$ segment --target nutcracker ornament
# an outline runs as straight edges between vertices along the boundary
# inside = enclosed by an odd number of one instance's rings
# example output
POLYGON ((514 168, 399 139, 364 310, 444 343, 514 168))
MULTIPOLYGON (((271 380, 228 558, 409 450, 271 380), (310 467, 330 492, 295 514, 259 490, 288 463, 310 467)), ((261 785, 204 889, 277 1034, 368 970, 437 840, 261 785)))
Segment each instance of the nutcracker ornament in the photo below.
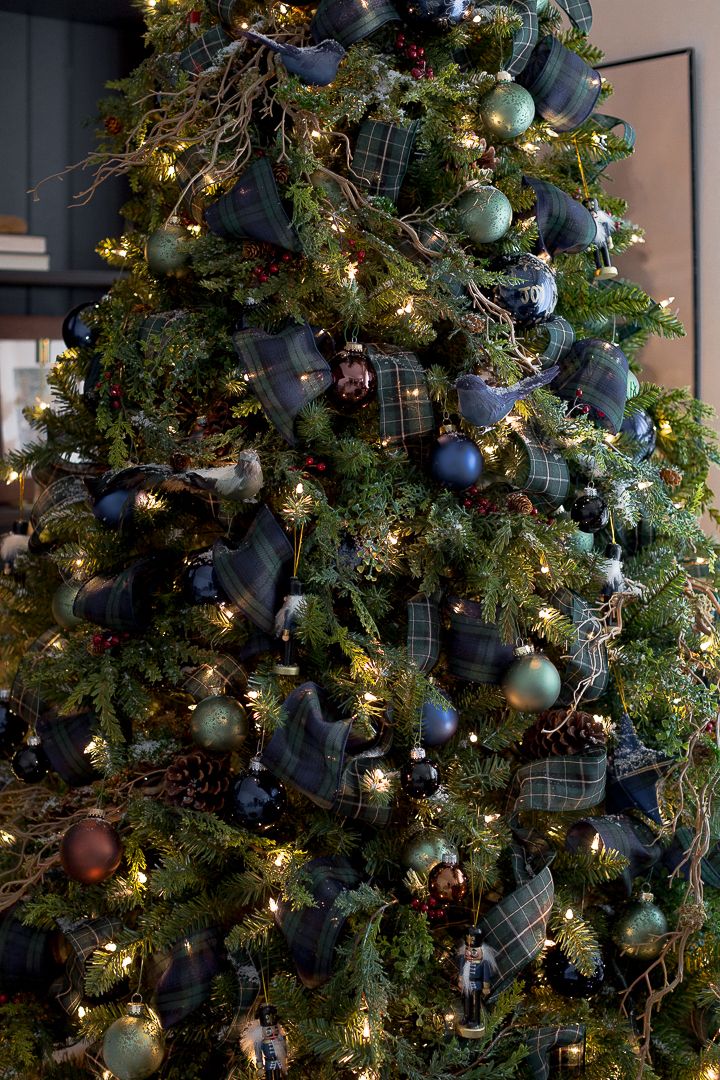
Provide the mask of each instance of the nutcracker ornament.
POLYGON ((589 197, 583 200, 584 204, 590 212, 596 224, 596 237, 593 247, 593 251, 596 267, 594 276, 600 280, 605 280, 617 277, 619 271, 612 263, 610 252, 613 246, 612 241, 612 234, 613 224, 611 216, 600 210, 597 199, 589 197))
POLYGON ((278 1011, 273 1005, 265 1004, 259 1008, 258 1018, 247 1026, 242 1036, 242 1049, 249 1061, 254 1065, 265 1080, 280 1080, 287 1075, 287 1041, 283 1028, 278 1022, 278 1011))
POLYGON ((293 576, 290 580, 289 594, 285 596, 283 604, 275 618, 275 635, 283 642, 283 656, 281 662, 276 663, 273 670, 276 675, 287 676, 296 676, 300 674, 300 668, 296 661, 295 648, 295 631, 301 614, 305 605, 305 598, 303 593, 301 580, 293 576))
POLYGON ((477 1039, 483 1036, 485 1029, 485 1008, 491 992, 491 983, 497 972, 494 950, 484 944, 484 932, 478 927, 469 927, 465 936, 464 945, 458 950, 459 984, 463 1002, 463 1016, 457 1027, 458 1034, 465 1039, 477 1039))

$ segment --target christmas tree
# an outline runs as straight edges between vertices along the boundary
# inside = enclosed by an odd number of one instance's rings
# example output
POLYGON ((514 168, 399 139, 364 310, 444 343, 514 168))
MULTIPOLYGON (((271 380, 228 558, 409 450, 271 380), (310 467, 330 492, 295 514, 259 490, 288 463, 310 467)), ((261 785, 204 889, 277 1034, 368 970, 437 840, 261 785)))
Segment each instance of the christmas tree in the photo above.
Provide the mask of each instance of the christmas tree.
POLYGON ((574 1075, 709 1080, 720 1075, 720 937, 715 546, 698 524, 711 501, 706 474, 719 455, 704 406, 687 393, 637 381, 638 356, 650 335, 681 336, 674 312, 622 277, 622 252, 641 235, 622 199, 603 190, 606 166, 634 151, 632 126, 611 114, 610 87, 595 69, 589 0, 328 0, 256 6, 247 0, 147 0, 147 59, 102 102, 100 141, 82 202, 109 176, 129 176, 124 232, 101 246, 119 279, 102 301, 68 313, 65 351, 52 368, 53 406, 29 411, 38 439, 3 463, 38 486, 31 513, 3 543, 0 842, 0 1053, 3 1077, 293 1077, 317 1080, 437 1080, 574 1075))

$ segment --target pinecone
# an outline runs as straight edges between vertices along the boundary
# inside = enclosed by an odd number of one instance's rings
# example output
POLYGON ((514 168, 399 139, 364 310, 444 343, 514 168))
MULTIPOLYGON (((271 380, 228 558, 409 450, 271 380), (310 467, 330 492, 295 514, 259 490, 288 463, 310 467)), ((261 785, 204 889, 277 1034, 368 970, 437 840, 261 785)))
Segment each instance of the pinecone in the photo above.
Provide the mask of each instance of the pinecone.
POLYGON ((474 313, 466 313, 462 319, 462 324, 465 329, 472 333, 482 333, 486 330, 487 322, 485 318, 474 313))
POLYGON ((533 510, 533 504, 530 498, 525 494, 521 492, 513 492, 507 498, 507 507, 510 512, 527 515, 531 514, 533 510))
POLYGON ((272 167, 272 172, 277 183, 282 185, 287 184, 290 176, 289 166, 284 162, 280 163, 274 163, 272 167))
POLYGON ((525 731, 520 751, 528 758, 535 759, 556 755, 571 755, 606 745, 607 735, 601 722, 588 713, 576 712, 564 723, 568 711, 561 709, 555 709, 541 713, 533 725, 525 731))
POLYGON ((677 468, 667 466, 660 469, 660 475, 663 481, 670 487, 676 487, 680 485, 683 478, 682 474, 677 468))
POLYGON ((230 782, 229 771, 222 759, 210 756, 199 750, 193 750, 178 756, 167 769, 165 780, 165 794, 170 801, 183 808, 209 812, 217 811, 223 807, 230 782))
POLYGON ((478 166, 483 169, 494 170, 497 164, 495 147, 489 146, 484 152, 477 162, 478 166))
POLYGON ((110 116, 104 120, 104 125, 107 132, 112 135, 117 135, 121 133, 123 129, 122 121, 118 117, 110 116))
POLYGON ((247 260, 267 258, 272 251, 274 250, 271 245, 261 242, 253 240, 246 240, 242 242, 242 257, 247 260))

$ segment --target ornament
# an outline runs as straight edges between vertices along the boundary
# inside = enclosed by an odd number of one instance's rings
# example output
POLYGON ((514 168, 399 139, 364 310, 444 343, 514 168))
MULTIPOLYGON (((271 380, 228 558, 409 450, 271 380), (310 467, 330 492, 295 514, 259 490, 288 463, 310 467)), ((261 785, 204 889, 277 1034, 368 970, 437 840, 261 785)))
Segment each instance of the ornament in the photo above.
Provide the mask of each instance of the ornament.
POLYGON ((101 496, 93 506, 93 514, 100 523, 110 528, 119 528, 129 519, 135 506, 136 491, 119 488, 101 496))
POLYGON ((593 551, 594 547, 594 534, 586 532, 579 529, 568 537, 568 542, 575 552, 580 553, 589 553, 593 551))
POLYGON ((274 673, 281 676, 295 676, 300 674, 300 666, 296 663, 295 652, 295 641, 294 632, 301 614, 305 608, 305 599, 302 588, 302 582, 294 575, 290 580, 290 590, 275 618, 275 634, 284 642, 284 652, 282 663, 276 663, 273 669, 274 673))
POLYGON ((283 785, 262 764, 258 758, 253 758, 250 763, 247 771, 239 775, 230 789, 227 802, 228 813, 232 823, 255 832, 265 832, 278 822, 285 810, 287 798, 283 785))
POLYGON ((165 793, 170 801, 183 808, 206 812, 213 812, 224 807, 230 783, 228 768, 223 758, 205 754, 202 750, 199 749, 177 756, 167 770, 165 778, 165 793))
POLYGON ((410 759, 402 768, 400 774, 400 782, 403 789, 408 796, 419 799, 428 798, 436 792, 440 785, 440 774, 437 764, 431 759, 427 758, 425 750, 421 747, 414 747, 410 753, 410 759))
POLYGON ((426 874, 443 859, 446 854, 457 856, 457 851, 440 830, 430 829, 425 829, 409 839, 402 850, 400 857, 403 866, 421 875, 426 874))
POLYGON ((96 303, 83 303, 73 308, 65 315, 62 326, 62 337, 67 349, 74 348, 90 347, 96 344, 99 332, 96 328, 91 328, 84 319, 85 313, 97 310, 98 306, 96 303))
POLYGON ((70 826, 63 836, 60 846, 60 860, 65 873, 73 879, 87 885, 97 884, 112 876, 119 866, 122 859, 123 848, 118 832, 110 823, 97 816, 91 816, 70 826))
POLYGON ((459 722, 459 714, 446 694, 441 693, 448 705, 437 705, 432 700, 428 700, 423 704, 421 712, 421 739, 424 745, 433 747, 442 745, 454 736, 457 731, 459 722))
POLYGON ((596 533, 605 527, 611 518, 607 504, 599 495, 595 488, 589 486, 584 489, 583 494, 576 499, 570 511, 572 520, 577 524, 579 530, 588 533, 596 533))
POLYGON ((401 6, 403 14, 409 22, 419 24, 429 28, 445 29, 462 21, 471 5, 470 0, 404 0, 401 6))
POLYGON ((357 342, 348 342, 343 349, 331 361, 332 384, 326 393, 330 402, 340 413, 351 414, 368 405, 375 395, 377 386, 377 376, 367 357, 363 345, 357 342))
POLYGON ((450 426, 444 426, 431 454, 430 469, 433 478, 450 490, 461 491, 475 484, 483 470, 483 459, 480 451, 472 439, 458 432, 450 426))
POLYGON ((606 601, 616 593, 625 591, 626 584, 623 572, 622 561, 623 552, 620 544, 608 543, 604 553, 605 566, 604 573, 605 578, 601 591, 601 595, 606 601))
POLYGON ((657 434, 655 425, 651 416, 643 409, 637 409, 624 417, 620 429, 621 433, 629 439, 633 445, 629 455, 637 462, 647 460, 655 450, 657 434))
POLYGON ((4 574, 8 575, 13 572, 17 558, 27 553, 30 545, 29 522, 17 519, 12 525, 11 531, 0 537, 0 561, 3 567, 4 574))
POLYGON ((213 566, 212 551, 206 551, 191 559, 184 576, 183 588, 186 599, 193 605, 206 604, 216 604, 221 602, 223 597, 218 585, 213 566))
POLYGON ((149 270, 157 276, 175 274, 182 269, 189 260, 190 254, 186 246, 189 239, 187 231, 175 220, 171 219, 168 223, 155 231, 148 237, 145 247, 145 257, 149 270))
POLYGON ((27 733, 27 723, 11 710, 9 705, 10 691, 3 688, 0 692, 0 757, 7 757, 11 755, 17 746, 27 733))
POLYGON ((74 614, 73 607, 76 596, 81 586, 80 582, 64 582, 57 589, 53 595, 51 604, 52 614, 55 621, 61 628, 69 630, 74 629, 84 621, 74 614))
POLYGON ((558 297, 555 275, 547 263, 532 254, 526 253, 505 261, 501 268, 508 277, 520 279, 517 283, 497 285, 494 290, 496 302, 509 312, 518 323, 524 326, 530 326, 548 319, 554 312, 558 297))
POLYGON ((127 1007, 127 1014, 115 1020, 105 1032, 102 1050, 105 1065, 118 1080, 143 1080, 156 1072, 161 1066, 165 1050, 165 1038, 159 1019, 153 1011, 143 1004, 139 995, 134 995, 127 1007))
POLYGON ((265 1080, 280 1080, 287 1075, 287 1040, 284 1030, 278 1021, 278 1011, 272 1004, 264 1004, 258 1008, 258 1019, 249 1023, 243 1030, 241 1038, 241 1046, 248 1060, 258 1071, 262 1070, 265 1080))
POLYGON ((501 685, 502 690, 510 706, 519 711, 539 712, 550 708, 558 698, 561 687, 561 679, 556 667, 547 657, 535 651, 531 645, 523 645, 514 650, 515 659, 506 672, 501 685))
POLYGON ((428 877, 428 890, 431 897, 441 904, 458 903, 463 899, 467 892, 467 877, 458 865, 458 854, 446 851, 442 857, 442 861, 431 870, 428 877))
POLYGON ((462 195, 458 201, 461 227, 475 245, 480 245, 494 243, 502 238, 507 232, 512 222, 513 214, 511 203, 502 191, 490 185, 475 185, 462 195))
POLYGON ((600 210, 598 202, 595 198, 588 198, 582 201, 590 212, 596 224, 596 234, 593 246, 594 259, 596 267, 594 276, 601 280, 611 279, 617 277, 618 270, 612 263, 610 252, 613 246, 612 235, 614 224, 612 217, 604 211, 600 210))
POLYGON ((497 973, 494 950, 484 945, 484 932, 478 927, 469 927, 465 935, 464 944, 458 952, 458 984, 463 1000, 463 1016, 457 1027, 458 1033, 465 1039, 480 1039, 485 1033, 485 1006, 491 994, 491 983, 497 973))
POLYGON ((232 698, 222 695, 214 695, 205 698, 196 705, 192 713, 191 730, 193 740, 204 749, 225 752, 237 751, 248 735, 248 723, 246 713, 241 704, 232 698))
POLYGON ((638 379, 632 369, 628 369, 627 389, 626 393, 627 401, 637 396, 640 392, 640 384, 638 379))
POLYGON ((492 139, 499 141, 508 141, 514 139, 525 132, 533 122, 535 115, 535 105, 533 97, 525 88, 514 82, 506 72, 500 72, 497 77, 497 85, 480 101, 479 112, 485 133, 492 139))
POLYGON ((32 784, 37 783, 45 777, 49 769, 49 763, 42 748, 40 740, 36 735, 32 735, 27 738, 26 744, 18 749, 11 760, 11 768, 16 778, 25 783, 32 784))
POLYGON ((547 980, 552 989, 563 996, 571 998, 590 998, 599 992, 604 982, 604 965, 602 959, 599 955, 593 958, 593 972, 589 975, 585 975, 569 960, 557 944, 547 952, 543 962, 543 969, 547 980))
POLYGON ((613 939, 622 954, 638 960, 653 960, 661 953, 663 946, 663 938, 668 932, 668 921, 661 909, 653 903, 654 897, 646 883, 640 894, 639 899, 628 907, 615 924, 613 932, 613 939))

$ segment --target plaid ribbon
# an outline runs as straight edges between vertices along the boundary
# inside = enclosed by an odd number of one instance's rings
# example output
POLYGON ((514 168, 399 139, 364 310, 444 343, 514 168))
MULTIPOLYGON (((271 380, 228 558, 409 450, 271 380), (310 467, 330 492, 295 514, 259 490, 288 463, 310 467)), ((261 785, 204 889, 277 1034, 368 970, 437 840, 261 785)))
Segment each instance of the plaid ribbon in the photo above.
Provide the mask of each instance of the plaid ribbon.
POLYGON ((588 66, 578 54, 565 47, 555 36, 548 35, 538 42, 529 61, 517 80, 532 94, 538 113, 559 132, 569 132, 580 126, 593 112, 601 90, 601 77, 598 72, 588 66))
POLYGON ((149 464, 131 466, 118 470, 106 472, 99 480, 94 492, 95 503, 104 496, 115 491, 128 491, 145 490, 160 484, 164 480, 173 475, 172 470, 169 466, 149 464))
POLYGON ((495 0, 487 1, 478 6, 487 9, 495 9, 499 6, 509 9, 511 14, 520 15, 522 22, 520 28, 514 32, 512 40, 512 47, 510 56, 502 66, 504 70, 515 76, 523 70, 529 61, 538 38, 538 27, 537 0, 508 0, 500 5, 495 0))
POLYGON ((306 987, 314 990, 331 978, 335 948, 346 921, 335 909, 335 901, 341 893, 358 885, 359 877, 348 861, 341 857, 323 857, 308 862, 303 868, 303 875, 315 900, 313 906, 294 911, 286 901, 280 901, 274 918, 284 936, 301 980, 306 987))
POLYGON ((548 182, 524 176, 523 181, 524 185, 532 189, 536 197, 536 215, 540 242, 546 252, 552 256, 562 252, 572 253, 585 251, 596 239, 597 225, 590 211, 580 202, 555 185, 548 182))
POLYGON ((628 714, 624 713, 619 722, 616 733, 617 741, 609 760, 607 796, 607 810, 618 813, 629 809, 638 810, 658 825, 662 824, 657 794, 657 783, 674 764, 674 760, 642 744, 628 714))
POLYGON ((616 435, 622 424, 627 394, 628 361, 622 350, 612 343, 594 337, 576 342, 564 362, 560 375, 555 381, 553 389, 562 399, 575 403, 577 389, 582 389, 582 402, 593 410, 593 419, 616 435))
POLYGON ((562 684, 558 702, 569 705, 579 687, 583 686, 582 699, 587 704, 602 696, 607 686, 609 670, 606 646, 597 640, 601 631, 600 621, 593 615, 587 602, 575 593, 562 589, 553 595, 550 602, 575 626, 575 633, 568 646, 569 652, 563 657, 562 684))
POLYGON ((592 26, 592 8, 590 0, 557 0, 558 5, 564 10, 576 28, 585 34, 589 33, 592 26))
POLYGON ((153 559, 140 559, 115 576, 99 575, 90 579, 82 585, 76 597, 73 607, 75 615, 88 621, 115 631, 130 632, 139 630, 148 625, 151 619, 151 591, 153 559))
POLYGON ((350 759, 342 774, 340 786, 331 808, 334 813, 341 817, 356 820, 379 827, 384 827, 391 821, 393 814, 392 804, 372 800, 365 782, 367 775, 379 767, 377 759, 370 755, 359 754, 350 759))
POLYGON ((648 518, 640 518, 634 526, 615 525, 617 542, 618 540, 627 556, 634 556, 657 540, 658 536, 656 528, 648 518))
POLYGON ((61 651, 65 644, 65 640, 55 628, 51 628, 38 637, 26 650, 24 658, 14 678, 8 703, 8 708, 28 725, 33 731, 39 718, 50 706, 40 698, 38 691, 26 684, 24 678, 24 665, 33 663, 48 653, 61 651))
POLYGON ((50 484, 38 497, 33 505, 30 515, 30 521, 35 532, 41 533, 50 528, 53 522, 68 514, 72 508, 84 503, 89 504, 88 490, 82 479, 72 476, 66 476, 50 484))
POLYGON ((310 326, 304 323, 290 326, 278 334, 272 335, 261 329, 241 330, 234 335, 234 344, 241 366, 249 379, 250 386, 260 402, 267 417, 291 445, 295 445, 294 420, 303 407, 323 393, 331 383, 330 367, 318 350, 310 326))
POLYGON ((101 949, 116 937, 122 929, 122 924, 119 919, 100 917, 65 926, 62 919, 59 924, 70 949, 63 979, 63 983, 57 995, 58 1002, 67 1014, 73 1015, 82 1003, 85 996, 85 981, 88 961, 96 950, 101 949))
POLYGON ((567 462, 558 452, 550 449, 541 443, 536 436, 526 431, 522 433, 515 433, 512 444, 513 454, 506 464, 507 478, 512 485, 527 493, 544 508, 552 510, 561 507, 570 489, 570 476, 567 462))
POLYGON ((234 26, 242 12, 243 5, 242 0, 209 0, 208 5, 212 13, 216 15, 227 29, 232 32, 234 26))
MULTIPOLYGON (((604 114, 596 113, 592 115, 592 121, 595 127, 605 131, 611 131, 616 127, 622 127, 621 138, 631 152, 634 147, 636 140, 636 133, 634 128, 624 119, 604 114)), ((613 159, 609 157, 604 158, 601 156, 594 169, 590 170, 590 179, 592 183, 596 181, 613 159)))
POLYGON ((209 663, 198 665, 197 667, 184 669, 185 680, 182 689, 198 702, 207 697, 221 695, 235 696, 247 687, 247 674, 241 664, 228 654, 219 654, 209 663))
POLYGON ((492 985, 491 999, 495 997, 513 981, 517 975, 537 956, 544 946, 547 923, 554 899, 554 884, 549 868, 545 867, 540 872, 492 907, 478 923, 484 932, 487 945, 494 950, 498 973, 492 985))
POLYGON ((161 339, 155 343, 161 346, 163 336, 166 329, 171 323, 184 317, 187 312, 175 310, 176 311, 160 312, 147 317, 140 322, 137 332, 137 336, 136 340, 139 342, 148 342, 152 338, 156 338, 161 339))
POLYGON ((49 986, 59 971, 59 965, 55 958, 52 946, 54 934, 45 930, 23 925, 13 914, 7 913, 0 919, 0 968, 3 992, 31 991, 46 996, 49 986))
POLYGON ((386 123, 381 121, 365 120, 360 128, 352 161, 351 173, 368 187, 371 194, 384 196, 396 202, 411 158, 419 121, 414 121, 407 127, 386 123))
POLYGON ((51 709, 39 716, 36 726, 36 731, 41 740, 43 750, 53 770, 71 787, 83 786, 98 778, 100 774, 95 768, 89 755, 85 752, 98 728, 97 717, 91 712, 81 712, 66 716, 58 715, 57 710, 51 709))
POLYGON ((388 22, 399 21, 400 17, 390 0, 321 0, 311 23, 311 31, 313 39, 317 43, 329 38, 335 39, 346 47, 371 35, 388 22))
POLYGON ((496 625, 485 623, 480 604, 466 599, 449 598, 450 628, 448 648, 449 668, 452 674, 461 679, 484 684, 499 684, 507 668, 513 659, 513 648, 501 642, 496 625))
POLYGON ((241 545, 235 549, 228 548, 223 541, 217 541, 213 549, 213 565, 219 584, 228 597, 255 626, 269 634, 274 633, 274 618, 286 593, 293 555, 292 547, 283 529, 268 507, 263 505, 256 515, 241 545))
POLYGON ((244 239, 249 238, 275 245, 293 252, 301 251, 299 240, 280 198, 270 162, 266 157, 254 159, 238 180, 233 188, 205 210, 205 222, 212 233, 227 239, 244 239))
POLYGON ((550 1073, 549 1051, 554 1048, 567 1046, 583 1042, 585 1035, 585 1025, 567 1025, 560 1027, 547 1027, 532 1029, 526 1033, 525 1040, 529 1052, 525 1060, 534 1080, 548 1080, 550 1073))
POLYGON ((424 370, 413 354, 403 353, 392 355, 383 354, 369 345, 365 350, 377 376, 377 396, 379 404, 379 424, 381 441, 385 444, 401 443, 405 447, 435 431, 435 421, 424 370))
POLYGON ((233 39, 221 25, 216 25, 192 41, 187 47, 177 54, 177 64, 185 71, 191 74, 198 74, 214 65, 220 52, 232 43, 233 39))
POLYGON ((420 671, 431 671, 438 661, 440 650, 440 616, 437 598, 419 592, 407 602, 407 647, 409 657, 420 671))
POLYGON ((204 928, 189 933, 173 945, 169 954, 167 965, 156 983, 155 996, 155 1007, 165 1028, 173 1027, 183 1021, 210 999, 213 979, 221 972, 223 952, 218 931, 213 928, 204 928))
POLYGON ((533 328, 528 337, 531 347, 542 347, 539 357, 542 362, 543 368, 548 368, 565 357, 572 347, 575 341, 575 332, 571 324, 561 317, 556 317, 546 322, 539 324, 533 328))
POLYGON ((563 755, 532 762, 517 771, 516 776, 520 791, 515 804, 515 811, 524 810, 558 812, 586 809, 595 806, 603 800, 605 793, 607 758, 605 750, 581 755, 563 755))
POLYGON ((628 865, 621 875, 629 898, 632 894, 633 882, 635 878, 647 874, 650 869, 657 864, 662 855, 662 848, 652 830, 642 822, 623 815, 604 815, 598 817, 586 818, 572 824, 567 831, 565 845, 567 851, 574 852, 589 848, 595 836, 599 836, 605 850, 614 850, 627 859, 628 865))

